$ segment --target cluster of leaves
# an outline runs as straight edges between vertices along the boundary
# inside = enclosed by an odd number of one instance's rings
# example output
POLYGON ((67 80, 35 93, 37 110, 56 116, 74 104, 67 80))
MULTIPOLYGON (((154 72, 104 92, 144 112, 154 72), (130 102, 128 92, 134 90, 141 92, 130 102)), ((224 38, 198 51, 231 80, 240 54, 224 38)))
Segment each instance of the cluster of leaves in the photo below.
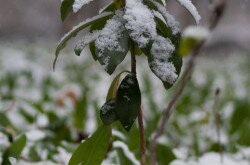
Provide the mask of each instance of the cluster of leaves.
MULTIPOLYGON (((56 57, 53 66, 55 66, 59 53, 66 45, 69 40, 77 35, 81 31, 89 27, 89 33, 82 37, 82 40, 75 46, 75 54, 79 56, 84 48, 89 45, 90 50, 93 58, 105 67, 105 71, 111 75, 115 70, 119 64, 123 61, 130 50, 139 55, 143 54, 147 56, 150 69, 162 82, 165 88, 169 89, 177 79, 182 67, 182 59, 178 52, 181 35, 178 22, 176 22, 173 16, 169 14, 165 7, 165 2, 161 0, 137 0, 133 1, 125 0, 115 0, 99 12, 100 14, 79 24, 64 36, 58 45, 56 52, 56 57), (144 22, 144 15, 147 20, 144 22)), ((111 85, 106 99, 106 103, 101 107, 100 114, 103 124, 107 126, 107 130, 111 131, 110 125, 115 121, 119 120, 124 129, 129 131, 138 115, 141 104, 141 94, 137 78, 135 73, 128 73, 119 85, 120 78, 123 72, 120 72, 113 81, 111 85)), ((61 17, 64 21, 73 10, 74 5, 78 5, 78 9, 87 4, 91 1, 85 1, 63 0, 61 7, 61 17)), ((71 159, 75 163, 80 163, 80 160, 76 161, 80 151, 86 150, 89 146, 89 142, 96 138, 94 136, 103 130, 98 129, 96 133, 79 147, 71 159)), ((178 0, 192 15, 196 10, 189 0, 188 4, 178 0)), ((108 138, 102 140, 108 142, 108 138)), ((110 133, 105 134, 110 135, 110 133)))
MULTIPOLYGON (((17 158, 17 164, 39 163, 44 164, 68 164, 69 157, 74 153, 69 163, 88 161, 90 165, 95 160, 100 163, 103 159, 110 164, 137 164, 139 159, 139 135, 137 125, 133 124, 129 132, 125 131, 118 121, 112 124, 112 138, 110 126, 103 126, 99 115, 101 104, 105 95, 98 92, 107 87, 103 82, 106 75, 100 75, 89 59, 76 60, 66 57, 61 77, 59 79, 47 70, 39 70, 45 66, 52 52, 51 47, 42 47, 41 44, 28 47, 26 43, 18 47, 25 47, 24 50, 1 46, 0 57, 0 97, 1 101, 0 110, 0 163, 8 164, 13 163, 17 158), (22 65, 25 69, 19 68, 15 71, 9 71, 4 67, 8 62, 9 52, 11 48, 14 59, 21 57, 26 59, 30 65, 22 65), (81 95, 77 97, 73 96, 74 90, 63 92, 73 84, 78 85, 81 95), (29 133, 34 130, 44 134, 34 139, 29 133), (47 120, 46 124, 40 125, 41 116, 47 120), (40 95, 39 99, 35 99, 36 93, 40 95), (9 108, 11 102, 16 102, 13 106, 9 108), (36 70, 45 74, 37 74, 36 70), (58 100, 57 96, 65 96, 58 100), (94 113, 91 118, 87 116, 94 113), (97 128, 96 132, 92 134, 95 128, 97 128), (86 139, 91 133, 92 137, 86 139), (68 105, 69 100, 73 105, 68 105), (89 119, 94 125, 89 124, 89 119), (130 159, 132 154, 135 159, 130 159), (82 143, 82 139, 87 141, 82 143)), ((209 152, 219 152, 221 144, 224 154, 232 154, 236 153, 239 159, 241 147, 249 147, 249 111, 249 97, 238 97, 238 91, 249 93, 250 78, 248 73, 249 60, 240 61, 239 54, 232 62, 228 61, 222 67, 220 61, 216 65, 222 68, 214 69, 215 64, 211 63, 206 59, 206 65, 200 62, 191 79, 183 96, 176 107, 176 111, 171 118, 168 129, 163 136, 168 141, 161 141, 158 145, 157 163, 166 165, 175 160, 180 160, 173 150, 184 147, 187 152, 187 158, 194 156, 198 159, 203 154, 209 152), (221 131, 222 139, 219 146, 214 132, 215 128, 214 116, 211 104, 214 100, 214 88, 218 80, 225 83, 219 96, 217 109, 222 117, 221 131), (226 136, 227 142, 223 141, 226 136), (242 84, 238 85, 240 79, 242 84)), ((141 84, 141 91, 144 95, 145 119, 145 131, 147 143, 150 146, 150 138, 154 132, 160 117, 159 109, 165 105, 169 94, 156 95, 156 90, 162 91, 157 81, 152 81, 153 77, 146 71, 147 65, 142 65, 138 69, 142 75, 141 84)), ((113 90, 109 90, 110 99, 115 97, 113 90)), ((130 75, 126 72, 122 74, 130 75)), ((147 155, 148 160, 151 155, 147 155)))

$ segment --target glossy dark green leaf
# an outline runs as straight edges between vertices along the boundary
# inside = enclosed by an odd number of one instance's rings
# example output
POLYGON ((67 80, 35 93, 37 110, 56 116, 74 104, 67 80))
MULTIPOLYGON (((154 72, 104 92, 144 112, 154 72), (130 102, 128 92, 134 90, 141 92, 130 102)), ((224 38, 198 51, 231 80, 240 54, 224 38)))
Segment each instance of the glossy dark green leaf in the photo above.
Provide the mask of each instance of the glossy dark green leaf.
POLYGON ((104 126, 99 127, 97 131, 89 138, 87 139, 81 144, 79 146, 75 151, 70 159, 69 164, 70 165, 80 165, 78 164, 85 165, 100 165, 106 154, 110 142, 111 132, 111 128, 103 125, 104 126))
POLYGON ((63 0, 61 4, 60 10, 61 16, 62 21, 64 21, 67 17, 72 11, 73 10, 72 6, 74 2, 74 0, 63 0))
POLYGON ((157 144, 157 162, 162 165, 169 165, 171 161, 175 160, 176 158, 175 154, 172 152, 171 148, 165 145, 161 144, 157 144))
POLYGON ((108 100, 101 108, 100 113, 100 117, 104 125, 108 125, 113 124, 111 123, 117 120, 116 111, 115 113, 116 104, 115 97, 114 99, 108 100))
POLYGON ((98 22, 104 19, 106 19, 112 16, 114 14, 110 12, 106 12, 101 14, 100 14, 97 16, 90 19, 88 19, 85 21, 76 26, 62 38, 56 49, 54 62, 53 63, 53 67, 55 70, 55 65, 59 54, 61 50, 65 47, 67 43, 71 38, 76 36, 78 33, 80 31, 96 22, 98 22))
POLYGON ((115 49, 111 50, 107 49, 103 50, 104 51, 98 49, 96 46, 96 49, 97 59, 101 65, 103 65, 106 72, 111 75, 115 70, 116 68, 124 59, 125 58, 129 48, 129 35, 126 29, 122 33, 122 37, 118 38, 117 39, 118 45, 120 46, 121 50, 119 49, 115 49))
POLYGON ((14 141, 9 147, 10 148, 7 148, 3 155, 3 158, 2 165, 10 165, 11 163, 9 159, 9 158, 13 157, 12 158, 18 159, 22 152, 26 144, 26 138, 25 134, 21 134, 21 135, 17 137, 14 141))
POLYGON ((129 131, 134 122, 138 115, 139 110, 140 112, 141 100, 141 94, 138 82, 136 77, 132 74, 128 74, 122 81, 118 89, 116 97, 116 110, 118 118, 125 130, 129 131))
POLYGON ((120 76, 125 72, 126 72, 130 73, 127 71, 123 71, 117 75, 112 82, 109 88, 108 93, 106 98, 106 102, 107 101, 116 97, 116 93, 119 85, 120 80, 120 76))

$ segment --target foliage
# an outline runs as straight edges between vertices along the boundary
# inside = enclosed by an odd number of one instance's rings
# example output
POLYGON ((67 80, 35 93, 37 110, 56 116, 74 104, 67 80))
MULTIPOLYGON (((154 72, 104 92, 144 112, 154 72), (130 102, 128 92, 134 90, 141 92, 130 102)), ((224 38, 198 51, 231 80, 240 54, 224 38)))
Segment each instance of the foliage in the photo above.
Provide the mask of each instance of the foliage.
MULTIPOLYGON (((63 63, 55 74, 51 72, 49 67, 48 60, 53 50, 53 45, 43 46, 34 44, 29 46, 25 43, 20 45, 16 45, 14 49, 8 45, 1 46, 0 57, 0 73, 2 77, 0 81, 0 116, 1 120, 0 125, 0 163, 4 154, 19 134, 26 134, 26 144, 17 161, 18 164, 40 163, 45 164, 67 164, 71 156, 78 147, 99 128, 103 127, 100 117, 100 108, 105 100, 106 93, 102 91, 109 89, 106 75, 102 74, 89 58, 82 56, 76 59, 66 56, 62 56, 63 63), (77 116, 79 110, 87 114, 77 116), (82 109, 76 107, 80 101, 82 109), (11 87, 8 82, 15 82, 11 87), (10 50, 12 55, 10 60, 9 54, 10 50), (16 65, 11 65, 14 60, 16 65)), ((166 164, 171 161, 180 160, 198 159, 206 153, 219 151, 214 119, 213 107, 215 88, 219 87, 221 91, 216 108, 222 117, 221 132, 221 143, 225 157, 229 155, 234 158, 248 160, 249 156, 244 148, 249 149, 247 125, 243 125, 250 120, 246 114, 249 106, 249 97, 248 97, 250 81, 248 71, 249 59, 238 55, 224 60, 219 59, 214 62, 208 58, 204 58, 198 61, 198 65, 192 76, 183 96, 179 101, 169 123, 169 127, 159 141, 160 146, 157 159, 159 164, 166 164), (171 156, 170 149, 175 156, 171 156)), ((138 79, 140 83, 144 112, 146 140, 150 146, 150 138, 155 130, 158 120, 161 115, 160 111, 165 105, 175 86, 165 94, 164 89, 149 71, 146 61, 145 56, 140 56, 136 59, 140 65, 138 69, 138 79)), ((138 125, 134 123, 129 132, 125 131, 117 120, 112 125, 112 134, 110 144, 103 162, 109 164, 122 164, 122 162, 138 163, 139 153, 138 125)), ((120 76, 120 80, 129 73, 125 72, 120 76)), ((147 155, 149 160, 151 155, 147 155)))

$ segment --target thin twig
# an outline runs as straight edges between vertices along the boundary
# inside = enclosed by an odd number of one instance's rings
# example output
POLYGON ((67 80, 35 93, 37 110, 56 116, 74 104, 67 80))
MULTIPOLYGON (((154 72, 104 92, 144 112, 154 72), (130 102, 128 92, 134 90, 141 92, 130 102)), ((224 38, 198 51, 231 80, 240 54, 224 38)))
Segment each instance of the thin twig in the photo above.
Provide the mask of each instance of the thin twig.
MULTIPOLYGON (((146 163, 146 143, 144 133, 143 118, 142 113, 142 109, 140 109, 138 116, 139 133, 140 135, 140 154, 141 152, 140 161, 141 165, 145 165, 146 163)), ((135 46, 132 40, 131 43, 131 72, 135 77, 136 75, 136 63, 135 50, 135 46)))
MULTIPOLYGON (((197 57, 200 53, 205 43, 205 40, 203 40, 194 48, 191 54, 191 56, 189 60, 183 73, 183 75, 180 80, 180 84, 178 86, 176 91, 173 95, 172 98, 168 104, 167 108, 164 110, 162 119, 161 120, 153 137, 151 144, 151 160, 150 164, 153 165, 155 164, 157 155, 156 151, 157 145, 157 139, 163 134, 166 124, 168 121, 173 111, 173 108, 183 92, 187 84, 192 71, 197 57)), ((225 0, 218 0, 214 7, 214 9, 212 13, 211 22, 209 28, 211 30, 213 30, 216 26, 222 15, 225 7, 225 0)))

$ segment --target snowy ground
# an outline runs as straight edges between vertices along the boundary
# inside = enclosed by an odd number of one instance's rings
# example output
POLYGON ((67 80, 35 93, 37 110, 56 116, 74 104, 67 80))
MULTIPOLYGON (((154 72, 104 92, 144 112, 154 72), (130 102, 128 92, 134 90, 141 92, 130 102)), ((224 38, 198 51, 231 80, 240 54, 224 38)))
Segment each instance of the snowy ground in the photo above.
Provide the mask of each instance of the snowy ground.
MULTIPOLYGON (((0 121, 0 157, 10 144, 6 132, 16 137, 19 133, 25 133, 29 139, 19 161, 12 160, 13 164, 66 164, 79 141, 79 135, 89 136, 99 125, 99 109, 104 102, 109 85, 114 75, 110 77, 99 64, 94 62, 89 54, 83 53, 81 57, 74 56, 72 52, 64 51, 59 60, 55 72, 52 71, 52 62, 54 55, 55 44, 33 43, 20 43, 12 44, 0 43, 0 115, 8 118, 9 122, 0 121), (83 102, 82 106, 87 113, 82 115, 80 119, 76 116, 77 104, 83 102)), ((249 130, 249 116, 244 114, 250 112, 249 107, 250 80, 249 73, 249 58, 236 53, 229 55, 224 59, 218 58, 200 58, 191 80, 182 98, 176 106, 176 111, 172 117, 168 128, 159 143, 171 148, 175 158, 170 165, 239 165, 250 165, 250 140, 249 130), (217 135, 213 109, 217 109, 222 117, 223 124, 219 125, 220 135, 217 135), (215 99, 214 92, 218 87, 221 91, 219 96, 215 99), (234 119, 233 115, 238 115, 237 111, 243 112, 243 116, 234 119), (223 149, 219 153, 217 136, 223 149), (236 122, 240 120, 245 123, 236 122)), ((147 65, 146 58, 138 56, 138 75, 143 97, 143 105, 145 117, 146 135, 149 141, 157 123, 160 112, 166 105, 169 98, 175 87, 166 93, 161 83, 150 71, 147 65)), ((121 152, 132 165, 138 163, 138 141, 134 141, 136 135, 137 127, 133 127, 130 134, 126 133, 118 126, 114 126, 115 131, 113 131, 114 141, 113 151, 108 154, 104 164, 121 164, 121 152)), ((116 70, 115 75, 121 70, 127 67, 129 58, 126 58, 122 65, 116 70)))

